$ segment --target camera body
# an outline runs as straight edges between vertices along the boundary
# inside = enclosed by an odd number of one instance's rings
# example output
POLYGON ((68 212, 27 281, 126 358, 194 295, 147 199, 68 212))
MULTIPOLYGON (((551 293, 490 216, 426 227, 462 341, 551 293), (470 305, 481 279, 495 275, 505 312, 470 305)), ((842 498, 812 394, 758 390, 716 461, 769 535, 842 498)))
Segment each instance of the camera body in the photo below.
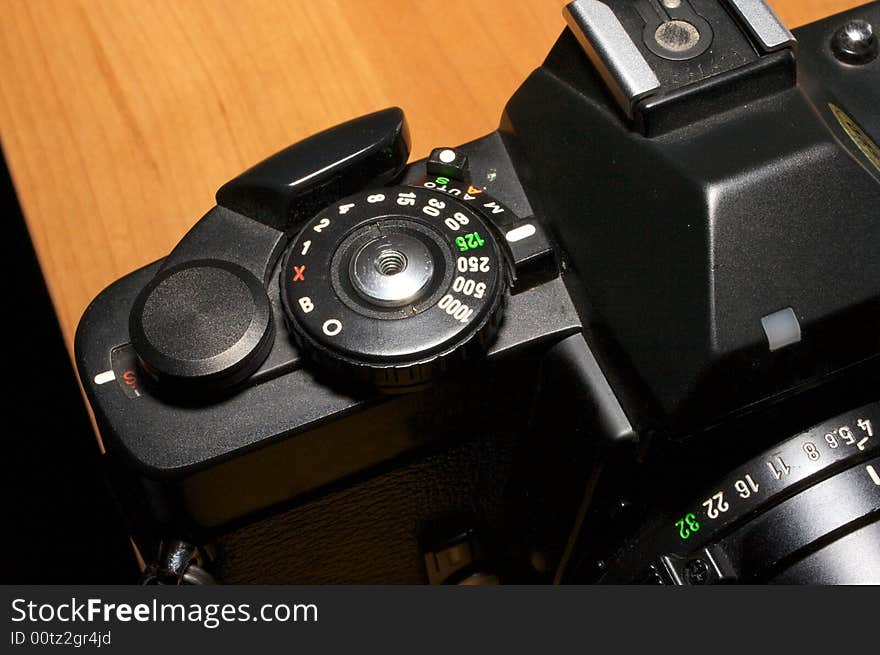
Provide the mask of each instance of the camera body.
POLYGON ((507 105, 498 131, 460 147, 435 149, 426 160, 411 162, 404 114, 394 107, 332 128, 278 153, 220 188, 216 203, 168 256, 113 283, 86 309, 75 338, 78 370, 105 444, 110 477, 143 553, 180 540, 197 546, 215 572, 227 582, 645 581, 686 584, 739 580, 856 581, 877 577, 880 565, 872 551, 880 493, 873 424, 880 315, 880 261, 871 255, 880 204, 880 67, 874 37, 843 26, 880 26, 878 2, 801 29, 794 39, 763 2, 698 0, 576 1, 565 8, 568 29, 507 105), (837 547, 861 552, 858 567, 821 577, 815 560, 837 547), (828 494, 849 499, 824 523, 819 509, 828 494))

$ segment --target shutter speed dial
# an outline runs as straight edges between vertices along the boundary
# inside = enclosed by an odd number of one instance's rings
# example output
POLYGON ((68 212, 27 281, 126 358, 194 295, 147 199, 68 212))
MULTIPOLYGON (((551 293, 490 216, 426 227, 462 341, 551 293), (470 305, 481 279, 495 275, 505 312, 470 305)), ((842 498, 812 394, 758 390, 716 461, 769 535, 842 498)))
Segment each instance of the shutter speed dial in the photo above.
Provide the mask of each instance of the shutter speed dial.
POLYGON ((506 263, 487 220, 473 209, 452 198, 424 188, 392 187, 355 194, 334 204, 307 223, 289 247, 282 264, 282 299, 290 329, 304 352, 322 366, 345 371, 360 379, 385 387, 403 387, 421 384, 440 371, 486 349, 500 322, 506 284, 506 263))

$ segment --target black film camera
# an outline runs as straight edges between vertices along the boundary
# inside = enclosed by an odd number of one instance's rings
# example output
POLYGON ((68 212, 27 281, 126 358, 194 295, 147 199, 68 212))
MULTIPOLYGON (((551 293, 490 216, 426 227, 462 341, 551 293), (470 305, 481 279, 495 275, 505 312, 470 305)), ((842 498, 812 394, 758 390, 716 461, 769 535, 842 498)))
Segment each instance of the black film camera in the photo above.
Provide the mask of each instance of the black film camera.
POLYGON ((394 107, 337 126, 281 151, 220 188, 211 209, 164 259, 134 272, 105 289, 84 313, 76 337, 77 367, 106 445, 108 470, 142 553, 160 553, 149 571, 155 581, 205 581, 207 569, 226 582, 652 582, 674 584, 725 582, 880 582, 880 73, 877 2, 790 33, 760 0, 577 0, 564 10, 569 27, 507 105, 498 131, 460 147, 436 148, 426 160, 411 162, 403 113, 394 107))

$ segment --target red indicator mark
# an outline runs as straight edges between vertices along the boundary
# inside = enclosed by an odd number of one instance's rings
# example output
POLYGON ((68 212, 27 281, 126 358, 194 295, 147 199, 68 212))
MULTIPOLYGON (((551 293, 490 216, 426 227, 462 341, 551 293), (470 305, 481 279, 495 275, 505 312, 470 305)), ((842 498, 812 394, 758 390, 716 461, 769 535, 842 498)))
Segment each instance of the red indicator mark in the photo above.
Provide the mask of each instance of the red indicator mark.
POLYGON ((137 373, 133 370, 127 370, 123 373, 122 377, 125 385, 129 388, 131 392, 130 396, 139 396, 138 384, 138 380, 137 373))
POLYGON ((304 274, 306 268, 306 264, 301 266, 294 266, 294 273, 293 282, 305 281, 304 274))

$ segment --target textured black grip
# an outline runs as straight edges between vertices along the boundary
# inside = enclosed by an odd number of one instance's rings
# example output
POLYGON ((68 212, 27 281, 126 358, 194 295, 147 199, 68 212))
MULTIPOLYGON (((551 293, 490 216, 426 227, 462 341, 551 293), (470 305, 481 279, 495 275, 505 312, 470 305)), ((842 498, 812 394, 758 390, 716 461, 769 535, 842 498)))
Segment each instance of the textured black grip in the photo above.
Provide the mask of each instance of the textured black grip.
POLYGON ((230 584, 315 584, 338 583, 361 584, 418 584, 426 581, 418 543, 418 532, 433 518, 452 515, 470 516, 490 533, 499 529, 503 515, 503 493, 513 465, 514 437, 508 434, 495 434, 431 454, 398 468, 229 533, 220 538, 221 580, 230 584))

